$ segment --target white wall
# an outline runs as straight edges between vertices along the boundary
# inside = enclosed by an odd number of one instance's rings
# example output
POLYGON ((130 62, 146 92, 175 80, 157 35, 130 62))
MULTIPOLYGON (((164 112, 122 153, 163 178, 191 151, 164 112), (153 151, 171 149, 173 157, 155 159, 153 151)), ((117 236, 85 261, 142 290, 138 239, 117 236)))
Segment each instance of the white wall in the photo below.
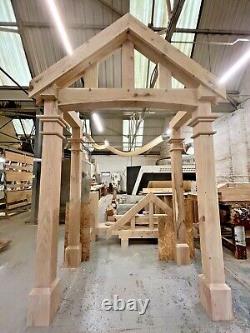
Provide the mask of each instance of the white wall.
POLYGON ((236 111, 217 120, 214 125, 214 128, 217 132, 214 137, 215 143, 216 174, 217 174, 218 181, 234 181, 238 182, 243 181, 250 181, 250 171, 249 167, 250 157, 250 132, 248 124, 250 124, 250 109, 244 108, 236 111))
POLYGON ((136 166, 155 165, 157 160, 160 156, 143 156, 143 155, 132 157, 124 157, 112 155, 96 155, 92 157, 95 159, 98 166, 99 172, 103 172, 107 171, 112 173, 113 172, 119 172, 121 175, 122 179, 122 183, 121 183, 123 192, 124 191, 126 191, 126 170, 127 166, 136 166))

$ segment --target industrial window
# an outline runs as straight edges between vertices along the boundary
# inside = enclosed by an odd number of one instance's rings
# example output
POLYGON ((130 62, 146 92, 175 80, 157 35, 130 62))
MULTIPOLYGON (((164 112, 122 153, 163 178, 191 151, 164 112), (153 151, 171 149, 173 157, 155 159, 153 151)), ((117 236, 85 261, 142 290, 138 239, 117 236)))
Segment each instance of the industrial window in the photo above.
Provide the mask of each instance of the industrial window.
POLYGON ((91 135, 90 119, 82 119, 83 129, 83 133, 87 133, 85 134, 91 135))
MULTIPOLYGON (((10 0, 0 0, 0 22, 2 22, 2 25, 0 25, 0 61, 1 67, 17 81, 20 85, 24 86, 28 86, 31 76, 20 36, 17 29, 16 20, 11 2, 10 0)), ((0 71, 0 85, 12 86, 15 85, 5 74, 0 71)))
POLYGON ((34 133, 34 123, 32 119, 13 119, 12 122, 15 129, 17 135, 33 135, 34 133))
POLYGON ((126 151, 131 151, 135 150, 136 147, 141 147, 143 143, 143 142, 144 120, 140 119, 138 120, 131 119, 127 120, 123 120, 123 150, 126 151))

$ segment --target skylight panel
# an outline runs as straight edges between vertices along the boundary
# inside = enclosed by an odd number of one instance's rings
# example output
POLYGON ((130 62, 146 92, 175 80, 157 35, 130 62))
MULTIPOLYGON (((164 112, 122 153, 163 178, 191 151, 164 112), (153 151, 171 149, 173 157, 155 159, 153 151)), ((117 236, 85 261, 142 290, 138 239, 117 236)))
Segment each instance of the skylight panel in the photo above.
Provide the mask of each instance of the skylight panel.
MULTIPOLYGON (((19 33, 14 32, 0 31, 0 61, 1 65, 5 71, 9 73, 20 85, 24 86, 28 86, 31 76, 22 43, 19 33)), ((4 22, 8 22, 12 23, 16 21, 12 5, 10 0, 0 0, 0 21, 4 22)), ((15 85, 6 75, 0 72, 0 85, 4 85, 11 86, 15 85)), ((11 27, 12 29, 16 27, 11 27)))

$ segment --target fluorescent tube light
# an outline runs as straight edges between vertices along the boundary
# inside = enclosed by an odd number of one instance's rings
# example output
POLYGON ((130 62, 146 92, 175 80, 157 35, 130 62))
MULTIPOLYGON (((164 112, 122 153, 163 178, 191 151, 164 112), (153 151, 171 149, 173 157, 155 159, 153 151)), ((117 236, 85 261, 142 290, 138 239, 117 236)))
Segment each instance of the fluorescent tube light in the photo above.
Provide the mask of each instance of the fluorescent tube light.
POLYGON ((250 57, 250 50, 248 50, 243 56, 239 58, 239 59, 229 70, 225 72, 219 80, 219 83, 222 84, 226 83, 233 75, 249 61, 250 57))
POLYGON ((46 0, 48 8, 49 8, 51 15, 54 21, 59 35, 61 39, 67 54, 71 55, 73 52, 72 46, 71 45, 69 39, 62 21, 58 10, 54 1, 55 0, 46 0))
POLYGON ((97 113, 93 113, 92 117, 94 122, 95 126, 99 132, 103 132, 103 126, 101 122, 101 120, 98 114, 97 113))

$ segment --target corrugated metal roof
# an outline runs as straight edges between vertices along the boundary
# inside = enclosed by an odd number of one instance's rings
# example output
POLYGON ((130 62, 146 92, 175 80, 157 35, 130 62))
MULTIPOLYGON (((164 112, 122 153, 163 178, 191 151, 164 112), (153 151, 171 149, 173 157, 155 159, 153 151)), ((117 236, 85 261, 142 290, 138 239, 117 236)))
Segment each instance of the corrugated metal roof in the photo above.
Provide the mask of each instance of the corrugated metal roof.
MULTIPOLYGON (((37 0, 12 0, 15 12, 22 29, 21 29, 27 55, 33 75, 37 75, 66 55, 49 14, 43 1, 37 0)), ((73 48, 75 48, 79 46, 96 34, 106 26, 110 25, 111 23, 119 18, 119 11, 122 15, 128 11, 128 0, 113 0, 110 4, 117 10, 114 12, 98 0, 86 0, 82 1, 68 0, 57 0, 57 5, 73 48)), ((99 83, 100 87, 105 87, 113 85, 119 87, 121 80, 119 72, 120 63, 121 63, 119 51, 100 65, 100 72, 99 83)))
MULTIPOLYGON (((239 57, 250 47, 250 43, 238 43, 233 46, 217 45, 208 44, 211 42, 233 42, 238 36, 214 35, 210 35, 198 34, 196 40, 197 44, 195 45, 192 58, 219 77, 238 60, 239 57)), ((250 0, 242 0, 238 1, 232 0, 222 0, 218 1, 204 0, 202 10, 201 16, 198 28, 201 29, 221 30, 225 29, 233 31, 249 31, 250 4, 250 0)), ((226 85, 228 90, 238 90, 246 68, 242 68, 226 85)))
MULTIPOLYGON (((6 71, 21 85, 27 86, 31 78, 31 77, 28 65, 24 51, 21 39, 19 34, 14 32, 0 31, 0 64, 2 68, 6 71)), ((11 23, 16 21, 12 6, 10 0, 2 0, 0 3, 0 21, 2 22, 11 23)), ((0 85, 14 85, 14 83, 4 74, 0 71, 0 85)))

